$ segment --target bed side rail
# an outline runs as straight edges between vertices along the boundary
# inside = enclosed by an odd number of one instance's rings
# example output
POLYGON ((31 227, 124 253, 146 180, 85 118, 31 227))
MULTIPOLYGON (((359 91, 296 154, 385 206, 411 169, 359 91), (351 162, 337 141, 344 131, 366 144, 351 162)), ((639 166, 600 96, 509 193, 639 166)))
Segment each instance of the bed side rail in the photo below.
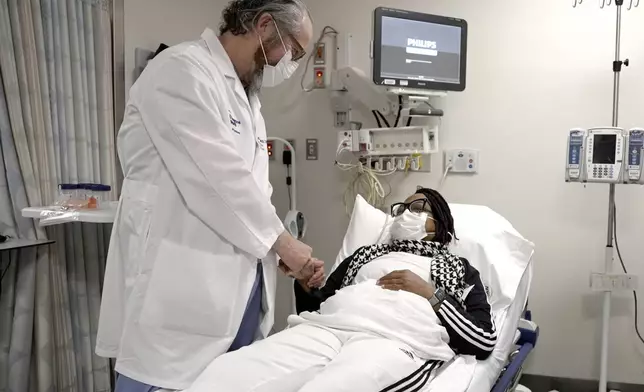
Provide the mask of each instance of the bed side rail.
POLYGON ((518 351, 513 352, 510 356, 510 363, 506 366, 497 382, 491 392, 511 392, 516 386, 522 373, 524 363, 536 345, 539 333, 539 329, 538 327, 533 330, 529 329, 519 328, 520 333, 520 337, 517 343, 520 347, 518 351))

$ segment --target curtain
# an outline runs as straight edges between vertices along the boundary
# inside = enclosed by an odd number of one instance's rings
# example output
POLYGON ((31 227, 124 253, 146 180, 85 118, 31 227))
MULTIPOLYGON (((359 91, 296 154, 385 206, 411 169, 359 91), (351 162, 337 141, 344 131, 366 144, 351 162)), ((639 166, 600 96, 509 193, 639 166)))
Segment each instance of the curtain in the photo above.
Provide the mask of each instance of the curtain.
POLYGON ((109 226, 74 223, 43 230, 21 216, 21 209, 27 206, 45 206, 54 203, 57 193, 57 184, 67 182, 116 184, 113 112, 110 1, 102 0, 0 0, 0 232, 17 238, 40 239, 50 238, 57 241, 54 246, 2 253, 0 272, 5 270, 0 301, 0 391, 15 392, 40 391, 110 391, 109 361, 95 355, 94 350, 100 304, 101 285, 110 230, 109 226))

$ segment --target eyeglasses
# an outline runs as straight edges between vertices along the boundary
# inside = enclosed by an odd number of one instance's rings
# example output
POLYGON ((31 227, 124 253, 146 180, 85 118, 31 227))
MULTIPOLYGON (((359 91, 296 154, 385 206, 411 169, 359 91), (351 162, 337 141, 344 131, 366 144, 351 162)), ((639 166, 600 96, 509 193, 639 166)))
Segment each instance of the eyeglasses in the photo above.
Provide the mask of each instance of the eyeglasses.
POLYGON ((425 212, 431 215, 431 207, 427 199, 419 199, 408 203, 396 203, 391 206, 391 216, 396 217, 401 215, 407 210, 413 213, 417 213, 417 214, 425 212))
MULTIPOLYGON (((303 58, 306 54, 306 52, 299 42, 295 38, 292 34, 288 34, 287 38, 289 39, 291 44, 290 46, 292 58, 292 61, 298 61, 303 58)), ((280 39, 285 50, 287 50, 286 45, 283 39, 279 28, 274 18, 273 22, 275 26, 277 34, 280 39)))
POLYGON ((300 44, 293 36, 289 34, 289 38, 291 42, 292 60, 293 61, 298 61, 302 59, 306 54, 305 50, 300 44))

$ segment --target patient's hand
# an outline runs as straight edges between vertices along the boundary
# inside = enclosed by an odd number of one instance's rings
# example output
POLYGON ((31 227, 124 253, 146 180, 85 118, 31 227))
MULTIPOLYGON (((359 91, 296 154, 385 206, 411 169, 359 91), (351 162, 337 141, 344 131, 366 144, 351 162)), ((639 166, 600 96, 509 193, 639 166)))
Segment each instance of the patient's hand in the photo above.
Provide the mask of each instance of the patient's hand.
POLYGON ((324 262, 313 257, 300 272, 296 273, 291 270, 288 266, 281 261, 279 263, 279 267, 282 272, 288 276, 295 278, 308 293, 309 288, 318 288, 322 286, 325 280, 324 262))
POLYGON ((380 279, 377 283, 380 286, 384 289, 395 291, 406 291, 420 296, 429 300, 434 294, 435 288, 432 282, 428 282, 409 270, 402 271, 396 271, 392 272, 380 279))
POLYGON ((312 277, 306 283, 307 286, 311 288, 318 288, 322 287, 325 281, 326 276, 325 278, 324 262, 317 259, 313 259, 314 267, 314 273, 312 277))

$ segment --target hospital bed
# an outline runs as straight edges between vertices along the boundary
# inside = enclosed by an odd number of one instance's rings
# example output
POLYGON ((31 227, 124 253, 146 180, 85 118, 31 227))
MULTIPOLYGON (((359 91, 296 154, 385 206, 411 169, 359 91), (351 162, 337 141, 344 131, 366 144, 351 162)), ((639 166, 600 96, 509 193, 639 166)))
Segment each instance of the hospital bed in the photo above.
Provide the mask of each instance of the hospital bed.
MULTIPOLYGON (((498 300, 492 299, 491 303, 498 334, 497 346, 491 356, 486 361, 477 361, 472 358, 462 358, 449 364, 423 392, 441 392, 454 390, 454 381, 469 375, 469 384, 458 390, 470 392, 512 392, 517 387, 526 360, 534 349, 538 338, 538 327, 531 321, 531 313, 527 310, 528 296, 533 274, 532 258, 534 245, 522 237, 506 219, 490 209, 482 206, 450 204, 458 238, 457 245, 452 250, 455 254, 465 257, 478 269, 485 285, 495 286, 496 293, 492 297, 504 297, 498 300), (489 264, 482 260, 492 260, 489 264)), ((388 230, 391 220, 389 216, 369 205, 362 197, 357 196, 351 220, 333 269, 343 260, 360 246, 389 241, 388 230)))
MULTIPOLYGON (((525 239, 502 217, 487 207, 464 205, 450 205, 454 218, 456 233, 459 239, 451 249, 453 253, 466 258, 479 272, 487 291, 497 331, 497 343, 491 356, 486 361, 477 361, 474 357, 459 356, 443 367, 432 381, 419 392, 512 392, 516 388, 525 362, 536 345, 539 328, 529 322, 530 312, 526 310, 528 295, 532 278, 532 257, 535 245, 525 239)), ((333 269, 343 260, 361 246, 389 241, 388 227, 391 223, 391 216, 374 208, 358 195, 347 232, 333 269)))

